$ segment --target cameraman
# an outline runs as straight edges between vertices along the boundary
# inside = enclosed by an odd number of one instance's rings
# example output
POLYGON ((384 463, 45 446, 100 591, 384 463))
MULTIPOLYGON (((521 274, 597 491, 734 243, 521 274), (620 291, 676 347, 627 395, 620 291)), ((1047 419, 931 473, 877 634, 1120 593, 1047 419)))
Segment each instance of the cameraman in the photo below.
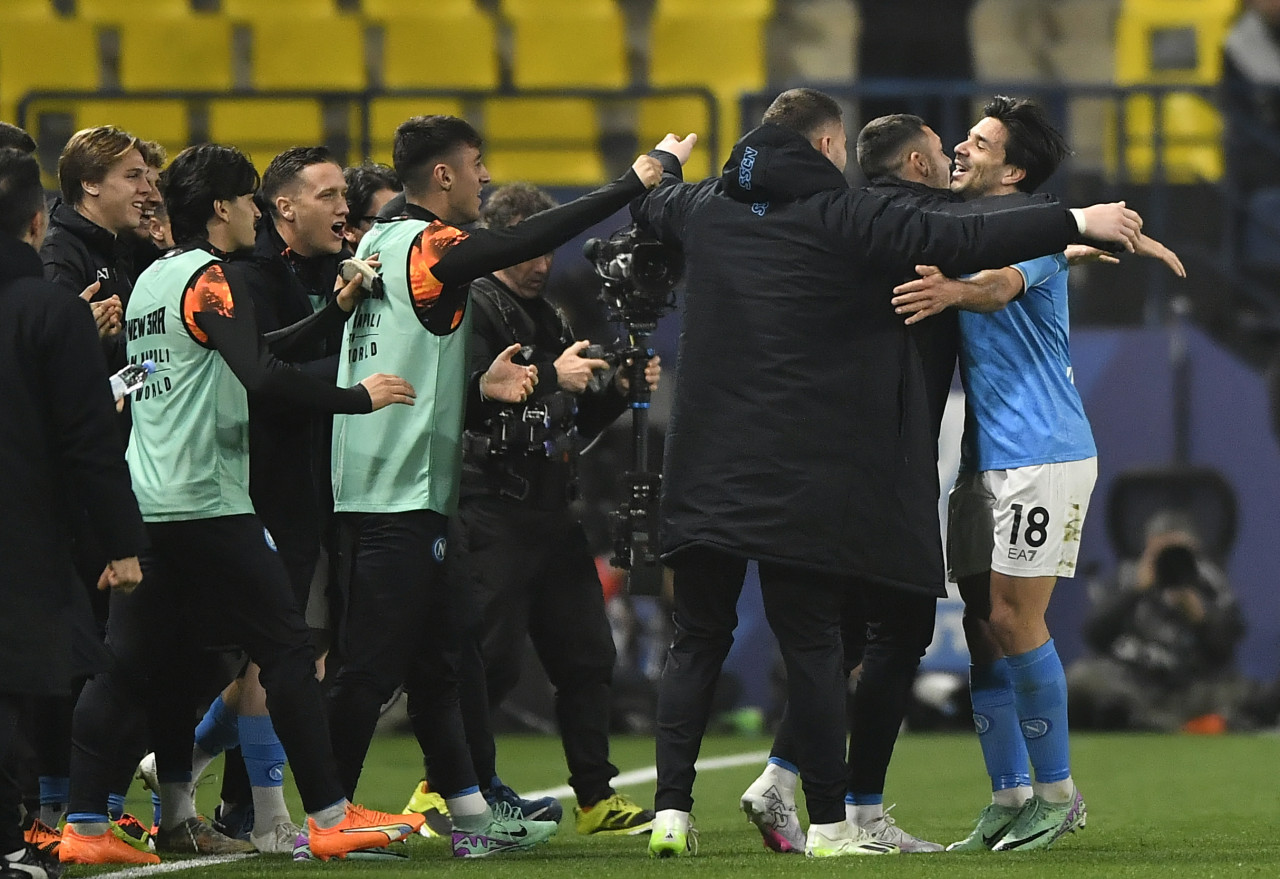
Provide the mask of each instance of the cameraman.
MULTIPOLYGON (((537 366, 540 381, 526 404, 514 406, 470 397, 466 423, 481 426, 467 432, 460 505, 450 529, 451 573, 459 593, 468 595, 479 617, 482 657, 491 705, 498 705, 519 683, 522 647, 527 632, 556 692, 556 714, 577 803, 576 822, 579 833, 637 834, 647 831, 654 814, 614 791, 609 782, 619 772, 609 759, 609 704, 615 649, 606 615, 601 585, 582 527, 569 508, 576 495, 576 461, 582 444, 593 439, 625 410, 627 385, 620 372, 589 388, 592 378, 610 367, 605 360, 582 356, 589 341, 577 340, 564 314, 542 296, 553 256, 547 254, 480 278, 471 285, 474 319, 470 352, 471 371, 481 370, 512 343, 520 343, 525 363, 537 366)), ((508 229, 527 217, 556 206, 550 196, 530 185, 513 184, 494 191, 481 215, 490 230, 508 229)), ((658 387, 660 359, 654 356, 643 371, 650 390, 658 387)))
POLYGON ((1175 731, 1192 718, 1214 713, 1232 719, 1250 689, 1234 665, 1234 652, 1246 629, 1240 611, 1223 574, 1200 554, 1198 539, 1181 515, 1160 512, 1148 523, 1145 549, 1137 562, 1122 566, 1114 588, 1097 604, 1084 624, 1084 638, 1097 655, 1078 661, 1068 672, 1069 712, 1073 725, 1082 728, 1175 731))

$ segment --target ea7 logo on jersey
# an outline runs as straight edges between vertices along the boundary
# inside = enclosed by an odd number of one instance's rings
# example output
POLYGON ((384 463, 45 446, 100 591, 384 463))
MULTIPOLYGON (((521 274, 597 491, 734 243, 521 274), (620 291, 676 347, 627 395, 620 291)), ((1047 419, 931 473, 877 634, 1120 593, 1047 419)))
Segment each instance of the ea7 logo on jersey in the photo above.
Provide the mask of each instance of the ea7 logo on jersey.
POLYGON ((1037 554, 1038 550, 1034 549, 1028 549, 1012 547, 1008 551, 1007 556, 1009 560, 1018 561, 1033 561, 1037 554))

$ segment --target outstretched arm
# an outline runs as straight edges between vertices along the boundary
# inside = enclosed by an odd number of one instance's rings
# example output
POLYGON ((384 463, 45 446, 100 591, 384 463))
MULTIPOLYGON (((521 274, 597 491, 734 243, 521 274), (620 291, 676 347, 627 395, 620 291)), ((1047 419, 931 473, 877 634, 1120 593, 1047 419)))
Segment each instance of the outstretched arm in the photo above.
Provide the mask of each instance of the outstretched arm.
MULTIPOLYGON (((1160 242, 1141 232, 1134 244, 1134 251, 1136 255, 1160 260, 1176 275, 1181 278, 1186 278, 1186 271, 1177 254, 1160 242)), ((1118 258, 1095 247, 1081 244, 1073 244, 1066 249, 1065 255, 1070 265, 1078 265, 1093 262, 1112 264, 1120 263, 1118 258)))
POLYGON ((948 278, 937 266, 917 266, 916 271, 922 277, 895 287, 892 302, 897 314, 908 315, 904 323, 910 325, 950 308, 987 313, 1000 310, 1024 291, 1024 278, 1020 272, 1010 267, 983 271, 964 279, 948 278))

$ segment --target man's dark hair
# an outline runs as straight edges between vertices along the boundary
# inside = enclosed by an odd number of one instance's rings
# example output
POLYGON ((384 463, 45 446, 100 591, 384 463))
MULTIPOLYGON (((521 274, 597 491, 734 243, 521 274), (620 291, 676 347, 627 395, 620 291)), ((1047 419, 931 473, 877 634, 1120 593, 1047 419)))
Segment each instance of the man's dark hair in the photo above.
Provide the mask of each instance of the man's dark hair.
POLYGON ((7 122, 0 121, 0 147, 7 148, 14 148, 27 153, 33 153, 37 147, 36 143, 29 133, 20 127, 7 122))
POLYGON ((45 208, 44 192, 40 177, 40 168, 35 158, 29 152, 13 147, 0 147, 0 235, 10 238, 21 238, 29 227, 33 217, 45 208))
POLYGON ((389 189, 399 192, 404 190, 399 178, 391 167, 379 163, 367 162, 359 166, 348 167, 343 171, 347 185, 348 223, 356 224, 369 215, 373 197, 378 192, 384 189, 389 189))
POLYGON ((258 173, 247 156, 237 148, 213 144, 202 144, 184 149, 161 174, 158 183, 170 220, 174 241, 180 245, 206 238, 208 221, 214 216, 214 201, 229 200, 257 191, 260 181, 258 173))
POLYGON ((481 212, 481 220, 487 228, 497 230, 506 229, 535 214, 554 207, 558 204, 552 197, 538 187, 525 183, 514 183, 500 187, 490 195, 481 212))
POLYGON ((775 124, 795 131, 807 138, 812 138, 821 128, 832 123, 841 123, 842 111, 839 104, 829 96, 812 88, 795 88, 783 92, 775 98, 762 117, 761 124, 775 124))
POLYGON ((1025 170, 1025 176, 1016 185, 1021 192, 1033 192, 1053 174, 1061 163, 1071 152, 1063 135, 1050 121, 1042 107, 1030 99, 995 96, 983 109, 983 116, 995 118, 1003 124, 1008 134, 1005 147, 1006 164, 1025 170))
POLYGON ((285 189, 292 185, 306 168, 316 164, 331 163, 341 166, 330 150, 324 146, 291 147, 280 153, 270 162, 261 178, 261 189, 259 203, 264 204, 273 218, 277 216, 277 210, 274 203, 277 196, 285 189))
POLYGON ((892 114, 873 119, 864 126, 858 136, 856 146, 857 161, 865 177, 869 180, 898 174, 909 152, 908 148, 923 140, 925 123, 921 117, 908 114, 892 114))
POLYGON ((416 193, 425 190, 432 170, 437 163, 448 158, 454 151, 463 146, 481 148, 483 141, 476 129, 463 119, 446 115, 412 116, 396 129, 393 145, 393 163, 396 172, 406 189, 416 193))

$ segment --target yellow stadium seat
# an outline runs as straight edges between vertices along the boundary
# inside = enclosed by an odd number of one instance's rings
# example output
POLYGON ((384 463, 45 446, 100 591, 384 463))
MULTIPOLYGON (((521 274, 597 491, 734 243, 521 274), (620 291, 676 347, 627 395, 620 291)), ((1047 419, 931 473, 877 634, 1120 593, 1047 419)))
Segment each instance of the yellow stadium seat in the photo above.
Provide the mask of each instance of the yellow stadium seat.
POLYGON ((232 85, 232 25, 229 20, 214 16, 155 18, 136 17, 119 23, 120 51, 119 73, 121 87, 127 91, 176 89, 217 91, 230 89, 232 85))
POLYGON ((1158 3, 1125 3, 1116 24, 1116 82, 1122 85, 1140 83, 1215 84, 1221 76, 1221 48, 1232 23, 1233 11, 1220 3, 1203 0, 1162 0, 1158 3))
MULTIPOLYGON (((1214 85, 1220 80, 1222 65, 1221 48, 1237 9, 1237 0, 1124 0, 1116 26, 1116 82, 1120 85, 1214 85)), ((1216 110, 1202 98, 1190 93, 1170 93, 1161 99, 1164 178, 1173 183, 1187 183, 1219 180, 1223 173, 1222 121, 1216 110)), ((1129 97, 1124 106, 1126 129, 1125 157, 1129 178, 1142 183, 1150 179, 1155 165, 1153 133, 1156 99, 1149 95, 1129 97)), ((1108 166, 1115 170, 1119 163, 1115 144, 1120 128, 1112 119, 1108 139, 1108 166)))
POLYGON ((409 117, 420 115, 446 115, 461 116, 463 112, 462 104, 459 100, 434 98, 381 98, 371 101, 369 110, 370 154, 365 158, 388 165, 392 164, 392 149, 395 129, 409 117))
POLYGON ((54 16, 56 12, 50 0, 10 0, 4 6, 4 15, 7 21, 32 18, 48 18, 54 16))
POLYGON ((145 140, 157 141, 163 146, 171 158, 189 143, 188 110, 182 100, 155 100, 123 98, 79 100, 74 106, 73 115, 76 129, 112 124, 145 140))
POLYGON ((208 113, 209 136, 212 141, 234 146, 249 154, 260 172, 280 152, 292 146, 308 146, 320 144, 325 140, 322 109, 318 100, 273 98, 251 99, 228 99, 210 101, 208 113))
POLYGON ((361 0, 361 11, 364 16, 377 19, 404 17, 421 17, 435 14, 447 16, 477 11, 474 0, 361 0))
POLYGON ((221 0, 221 12, 225 15, 238 20, 252 20, 265 16, 286 17, 300 19, 312 16, 333 16, 339 11, 335 0, 221 0))
POLYGON ((639 151, 648 151, 670 131, 682 137, 691 132, 699 133, 700 140, 684 169, 684 177, 688 182, 703 179, 720 167, 724 157, 713 156, 709 150, 707 133, 711 130, 711 109, 707 101, 700 97, 679 95, 644 98, 639 101, 636 130, 639 151))
POLYGON ((499 75, 494 24, 488 16, 473 7, 447 5, 439 10, 425 3, 415 14, 381 17, 376 20, 383 26, 382 84, 389 89, 436 88, 493 89, 499 84, 499 75))
POLYGON ((623 88, 629 81, 624 19, 620 11, 613 3, 607 2, 586 2, 562 5, 510 3, 505 7, 513 28, 513 81, 518 88, 576 87, 581 88, 623 88))
POLYGON ((766 82, 765 33, 768 17, 767 3, 719 4, 704 5, 700 2, 667 2, 663 0, 656 8, 652 25, 649 80, 654 87, 685 86, 704 86, 711 89, 719 101, 720 116, 718 152, 722 154, 713 159, 713 167, 718 167, 741 132, 739 100, 742 93, 761 90, 766 82))
POLYGON ((348 17, 317 18, 259 17, 252 22, 251 80, 255 88, 261 90, 313 90, 362 91, 368 84, 363 60, 364 26, 359 19, 348 17), (318 56, 318 46, 344 47, 345 51, 318 56))
POLYGON ((723 12, 731 14, 746 15, 766 19, 772 16, 775 10, 775 0, 657 0, 654 15, 683 14, 716 15, 723 12))
POLYGON ((86 20, 112 22, 118 22, 144 14, 148 18, 159 16, 184 16, 192 14, 193 8, 188 0, 145 0, 145 4, 140 7, 138 0, 76 0, 76 14, 86 20))
POLYGON ((606 173, 599 149, 600 130, 593 101, 581 98, 504 98, 487 100, 485 107, 485 161, 492 177, 498 184, 519 181, 548 185, 597 185, 605 181, 606 173))
MULTIPOLYGON (((1185 184, 1218 181, 1223 174, 1224 160, 1221 145, 1223 126, 1221 117, 1210 103, 1196 94, 1176 92, 1162 98, 1162 134, 1163 178, 1170 183, 1185 184)), ((1134 95, 1125 101, 1127 146, 1125 156, 1127 178, 1136 182, 1150 182, 1155 168, 1154 137, 1156 100, 1150 95, 1134 95)), ((1115 146, 1120 133, 1113 114, 1107 121, 1107 165, 1113 172, 1119 169, 1115 146)))
POLYGON ((58 19, 35 20, 29 19, 6 22, 0 29, 0 118, 16 120, 19 101, 28 93, 37 90, 70 90, 93 91, 99 87, 99 57, 96 29, 92 24, 76 20, 58 19))

